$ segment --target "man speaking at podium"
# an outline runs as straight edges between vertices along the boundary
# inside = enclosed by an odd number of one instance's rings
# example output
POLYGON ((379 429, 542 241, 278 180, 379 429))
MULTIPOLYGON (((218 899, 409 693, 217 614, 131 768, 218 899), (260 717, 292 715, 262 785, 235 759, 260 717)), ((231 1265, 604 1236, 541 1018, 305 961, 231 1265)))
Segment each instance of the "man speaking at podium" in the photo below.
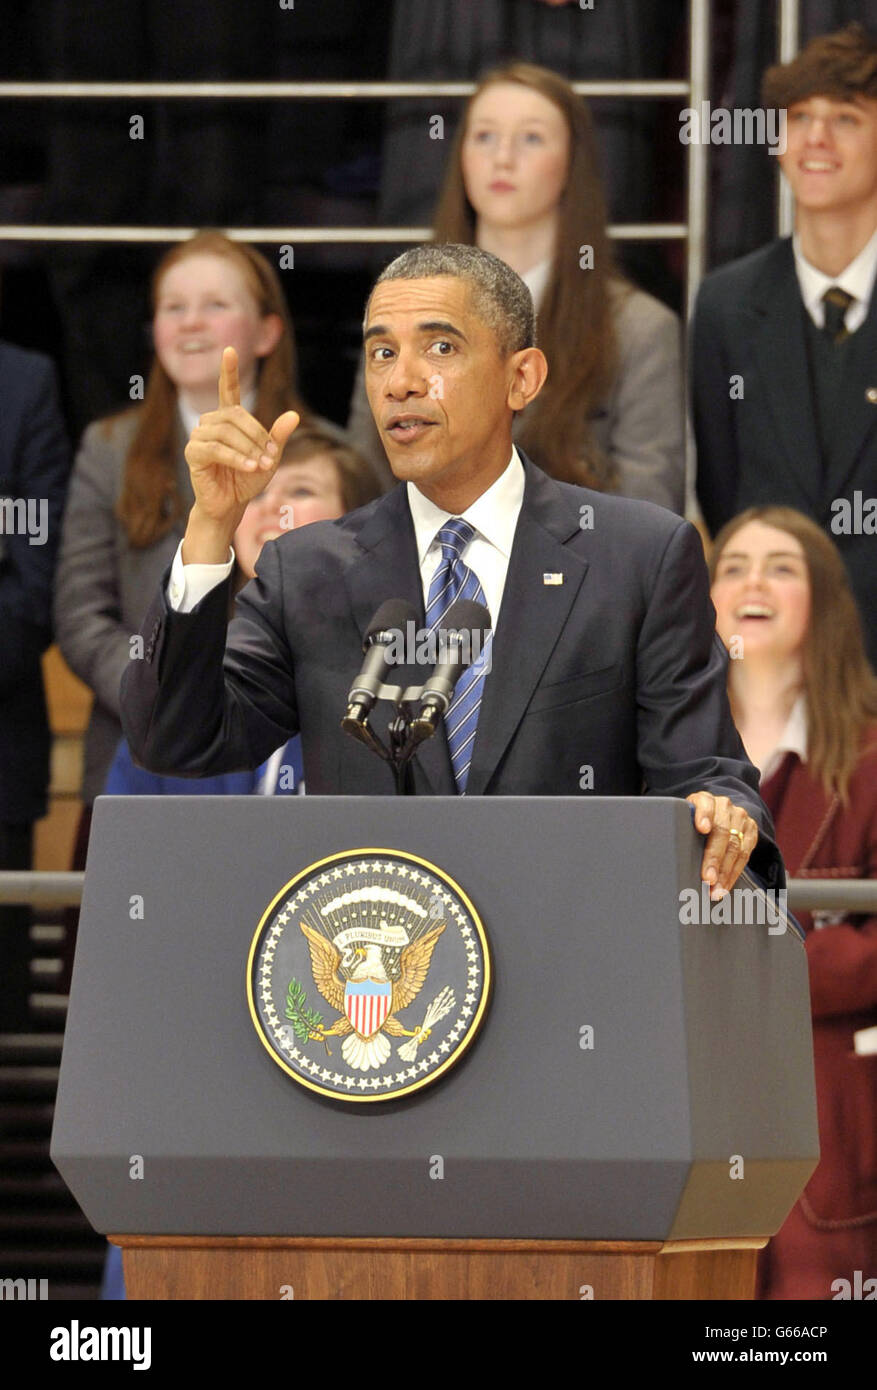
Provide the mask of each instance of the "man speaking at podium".
POLYGON ((407 600, 428 628, 450 597, 474 598, 488 608, 493 634, 491 669, 473 679, 411 761, 413 789, 418 795, 652 795, 687 797, 706 841, 701 874, 715 896, 731 887, 748 861, 767 883, 781 886, 783 870, 757 780, 731 718, 726 692, 726 655, 717 638, 700 541, 693 528, 670 511, 552 480, 512 445, 512 420, 540 391, 549 367, 536 345, 533 303, 524 282, 499 259, 474 247, 428 245, 407 251, 384 270, 371 293, 365 320, 366 380, 370 404, 399 487, 336 522, 310 524, 264 544, 256 578, 238 595, 238 615, 226 629, 234 532, 248 501, 267 486, 298 416, 287 412, 267 431, 241 406, 234 350, 224 352, 218 410, 202 416, 186 448, 195 499, 181 547, 143 624, 144 657, 131 662, 122 682, 122 722, 136 760, 157 773, 207 775, 255 767, 299 730, 309 794, 392 794, 392 770, 340 729, 351 681, 362 666, 363 639, 375 611, 388 599, 407 600))

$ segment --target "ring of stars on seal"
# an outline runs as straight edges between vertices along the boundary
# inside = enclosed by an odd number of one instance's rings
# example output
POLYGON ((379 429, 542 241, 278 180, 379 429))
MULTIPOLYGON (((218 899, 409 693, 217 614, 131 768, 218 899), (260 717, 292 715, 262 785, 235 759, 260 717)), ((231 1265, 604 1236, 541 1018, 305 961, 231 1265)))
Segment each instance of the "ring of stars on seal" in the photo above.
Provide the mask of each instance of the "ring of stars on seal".
POLYGON ((251 1017, 259 1037, 274 1062, 300 1084, 323 1095, 354 1103, 395 1099, 413 1093, 449 1071, 469 1047, 481 1026, 489 998, 492 973, 489 946, 481 920, 464 890, 441 869, 412 853, 371 847, 334 854, 305 868, 281 889, 263 915, 250 947, 247 968, 247 993, 251 1017))

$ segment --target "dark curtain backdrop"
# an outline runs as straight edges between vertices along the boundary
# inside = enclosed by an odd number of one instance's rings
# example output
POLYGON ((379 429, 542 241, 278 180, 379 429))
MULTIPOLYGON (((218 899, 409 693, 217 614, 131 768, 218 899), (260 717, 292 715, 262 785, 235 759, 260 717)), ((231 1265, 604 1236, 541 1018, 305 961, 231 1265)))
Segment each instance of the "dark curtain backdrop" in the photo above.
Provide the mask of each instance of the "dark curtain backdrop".
MULTIPOLYGON (((375 191, 381 111, 372 101, 364 119, 362 106, 350 103, 164 100, 48 102, 41 113, 45 128, 45 186, 39 218, 51 223, 190 226, 315 225, 361 220, 347 201, 339 218, 334 203, 336 189, 351 190, 352 202, 375 191), (144 139, 130 139, 130 117, 143 115, 144 139)), ((279 4, 164 0, 48 0, 37 28, 40 75, 49 80, 323 80, 382 77, 390 0, 369 0, 365 26, 362 7, 347 0, 326 0, 281 11, 279 4)), ((60 350, 68 405, 76 434, 93 418, 127 403, 130 375, 146 371, 150 354, 148 279, 164 245, 73 244, 53 246, 43 259, 61 325, 60 350)), ((290 274, 287 288, 296 327, 312 313, 306 264, 304 276, 290 274)), ((326 291, 320 286, 319 301, 325 317, 326 291)))

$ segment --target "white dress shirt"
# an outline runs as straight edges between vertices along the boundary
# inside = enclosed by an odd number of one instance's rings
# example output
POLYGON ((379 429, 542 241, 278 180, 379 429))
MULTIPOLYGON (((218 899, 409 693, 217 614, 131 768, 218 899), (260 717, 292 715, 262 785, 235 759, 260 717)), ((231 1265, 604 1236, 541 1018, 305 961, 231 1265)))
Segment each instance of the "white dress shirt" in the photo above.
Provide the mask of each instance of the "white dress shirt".
MULTIPOLYGON (((497 623, 513 540, 524 494, 524 470, 517 450, 513 447, 509 463, 500 477, 460 516, 475 528, 475 535, 461 554, 464 561, 480 580, 494 630, 497 623)), ((453 514, 436 506, 423 495, 412 482, 407 482, 409 506, 414 526, 425 608, 432 578, 441 561, 442 553, 438 533, 453 514)))
POLYGON ((529 290, 537 313, 546 289, 552 266, 552 258, 547 258, 531 269, 521 277, 529 290))
MULTIPOLYGON (((198 425, 203 412, 195 408, 186 398, 184 393, 180 392, 177 399, 178 409, 182 422, 185 436, 187 440, 198 425)), ((246 410, 252 413, 256 404, 257 396, 257 391, 254 389, 242 396, 241 403, 246 410)), ((215 409, 219 409, 218 400, 215 409)))
POLYGON ((802 763, 806 763, 808 748, 808 732, 805 696, 800 694, 793 705, 782 734, 775 748, 766 759, 760 773, 760 782, 764 783, 777 771, 785 755, 790 752, 797 754, 802 763))
MULTIPOLYGON (((500 476, 462 515, 477 531, 461 556, 481 581, 494 630, 497 624, 511 549, 524 494, 524 469, 517 451, 513 446, 509 464, 500 476)), ((228 561, 220 564, 183 564, 181 541, 173 560, 167 591, 167 601, 174 611, 188 613, 232 571, 235 552, 230 548, 228 561)), ((441 560, 441 545, 437 538, 438 532, 453 514, 436 507, 410 481, 407 485, 408 501, 413 521, 425 606, 432 577, 441 560)))
POLYGON ((863 324, 868 314, 877 270, 877 229, 860 252, 839 275, 831 277, 819 270, 804 258, 797 233, 792 239, 796 273, 803 302, 813 322, 820 329, 824 328, 825 316, 824 293, 834 285, 853 296, 854 302, 849 305, 844 320, 847 331, 852 334, 863 324))

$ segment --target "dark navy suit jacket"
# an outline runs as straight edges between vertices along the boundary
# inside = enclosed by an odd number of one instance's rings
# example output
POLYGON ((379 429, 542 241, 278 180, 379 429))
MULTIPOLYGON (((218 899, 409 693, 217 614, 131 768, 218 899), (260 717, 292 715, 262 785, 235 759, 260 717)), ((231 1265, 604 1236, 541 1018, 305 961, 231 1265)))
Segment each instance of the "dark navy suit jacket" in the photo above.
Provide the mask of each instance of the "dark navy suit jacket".
MULTIPOLYGON (((701 544, 695 529, 667 510, 554 481, 525 459, 525 492, 511 554, 467 785, 467 795, 585 795, 583 779, 596 795, 685 795, 700 789, 727 795, 757 819, 764 833, 751 864, 769 883, 783 881, 769 816, 758 795, 758 773, 748 761, 730 714, 726 691, 727 656, 716 635, 701 544)), ((135 758, 154 771, 205 774, 256 765, 298 728, 301 733, 308 794, 392 794, 391 770, 340 730, 347 692, 360 666, 363 635, 376 610, 386 598, 406 598, 424 620, 422 587, 406 488, 400 484, 391 493, 335 522, 311 524, 264 545, 256 578, 237 596, 238 617, 226 629, 227 585, 218 586, 187 616, 169 610, 162 585, 144 622, 145 658, 131 662, 122 682, 122 720, 135 758)), ((444 729, 417 753, 412 770, 417 794, 452 795, 456 792, 444 729)), ((383 731, 391 706, 378 704, 372 724, 383 731)))
POLYGON ((877 497, 877 294, 872 295, 868 316, 850 340, 850 369, 835 423, 837 446, 832 468, 823 468, 809 370, 802 303, 790 239, 781 239, 708 275, 700 288, 692 325, 691 353, 692 402, 697 446, 697 493, 706 522, 713 533, 738 512, 753 505, 779 504, 797 508, 825 528, 844 558, 861 615, 871 662, 877 666, 877 538, 862 528, 848 535, 831 527, 843 519, 832 503, 846 498, 853 510, 857 490, 864 499, 877 497), (741 377, 743 395, 731 398, 731 376, 741 377))

